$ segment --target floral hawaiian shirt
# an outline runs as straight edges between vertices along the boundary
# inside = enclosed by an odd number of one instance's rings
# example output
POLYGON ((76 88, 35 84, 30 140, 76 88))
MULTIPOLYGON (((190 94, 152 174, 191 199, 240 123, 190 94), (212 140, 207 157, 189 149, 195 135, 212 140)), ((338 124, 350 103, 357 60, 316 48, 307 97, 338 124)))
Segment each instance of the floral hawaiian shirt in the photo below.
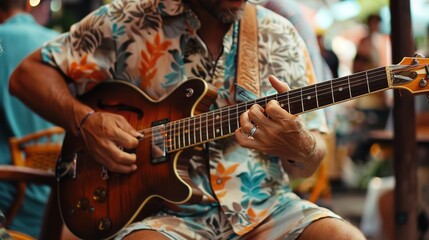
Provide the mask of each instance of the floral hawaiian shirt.
MULTIPOLYGON (((77 94, 83 94, 95 86, 107 80, 118 79, 132 83, 153 99, 157 100, 168 95, 178 86, 189 78, 198 77, 215 86, 218 90, 218 96, 213 108, 218 108, 235 103, 235 83, 238 30, 240 24, 234 24, 224 38, 222 55, 218 59, 214 59, 197 33, 201 25, 199 20, 193 11, 180 0, 118 0, 95 11, 80 22, 72 26, 69 32, 46 44, 42 49, 42 55, 45 62, 61 70, 75 86, 77 94)), ((192 180, 203 190, 206 202, 219 204, 237 234, 242 235, 256 226, 274 211, 284 200, 282 194, 290 191, 288 178, 281 165, 279 159, 253 150, 240 147, 232 136, 209 143, 210 160, 208 165, 206 160, 195 158, 191 163, 192 180)), ((276 93, 268 81, 268 76, 272 74, 289 84, 292 89, 304 86, 315 81, 308 55, 303 42, 292 25, 282 17, 262 7, 257 6, 261 95, 266 96, 276 93)), ((303 115, 308 128, 323 130, 325 123, 323 112, 314 111, 303 115)), ((192 209, 205 208, 205 202, 195 206, 181 206, 188 212, 192 209)))

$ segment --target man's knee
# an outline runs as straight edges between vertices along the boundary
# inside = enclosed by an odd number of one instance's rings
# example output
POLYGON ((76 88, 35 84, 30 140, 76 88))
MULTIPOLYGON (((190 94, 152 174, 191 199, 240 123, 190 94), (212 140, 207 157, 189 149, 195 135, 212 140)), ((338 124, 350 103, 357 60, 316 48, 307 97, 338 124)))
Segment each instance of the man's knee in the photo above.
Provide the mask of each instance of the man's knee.
POLYGON ((139 230, 131 233, 122 239, 125 240, 155 240, 153 239, 160 240, 168 240, 169 238, 162 234, 156 231, 152 230, 139 230))
POLYGON ((365 236, 354 226, 342 220, 337 219, 333 218, 324 218, 314 222, 307 227, 300 236, 298 240, 305 240, 310 239, 312 240, 321 239, 350 240, 366 240, 365 236))

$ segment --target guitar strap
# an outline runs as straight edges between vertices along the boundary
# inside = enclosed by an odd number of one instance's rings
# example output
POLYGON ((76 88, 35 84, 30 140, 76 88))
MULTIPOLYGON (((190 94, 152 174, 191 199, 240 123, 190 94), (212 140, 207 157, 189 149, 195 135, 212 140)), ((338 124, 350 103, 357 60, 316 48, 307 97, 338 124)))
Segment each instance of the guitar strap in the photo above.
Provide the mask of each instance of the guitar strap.
POLYGON ((246 4, 239 28, 238 45, 238 55, 236 85, 236 99, 247 100, 255 99, 260 97, 259 71, 258 36, 256 10, 256 6, 252 4, 246 4), (249 98, 247 95, 245 90, 249 91, 255 95, 249 98))

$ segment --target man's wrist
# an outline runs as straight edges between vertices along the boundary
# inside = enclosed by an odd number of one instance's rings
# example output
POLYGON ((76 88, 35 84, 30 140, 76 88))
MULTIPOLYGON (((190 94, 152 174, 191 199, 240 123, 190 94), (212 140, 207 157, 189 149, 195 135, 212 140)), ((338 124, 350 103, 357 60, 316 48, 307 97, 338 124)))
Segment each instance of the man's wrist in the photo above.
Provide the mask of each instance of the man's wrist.
POLYGON ((78 133, 79 135, 81 131, 83 125, 90 116, 96 112, 94 110, 90 110, 90 111, 86 113, 82 119, 80 121, 77 127, 78 133))
POLYGON ((75 135, 78 136, 80 135, 82 128, 84 124, 88 119, 91 116, 96 112, 90 107, 85 105, 77 104, 75 104, 73 108, 73 120, 75 120, 71 123, 70 128, 75 135))
POLYGON ((306 155, 305 154, 304 161, 310 159, 310 157, 312 157, 316 151, 316 147, 317 143, 316 139, 313 133, 309 132, 310 138, 311 138, 310 142, 312 142, 312 146, 306 155))

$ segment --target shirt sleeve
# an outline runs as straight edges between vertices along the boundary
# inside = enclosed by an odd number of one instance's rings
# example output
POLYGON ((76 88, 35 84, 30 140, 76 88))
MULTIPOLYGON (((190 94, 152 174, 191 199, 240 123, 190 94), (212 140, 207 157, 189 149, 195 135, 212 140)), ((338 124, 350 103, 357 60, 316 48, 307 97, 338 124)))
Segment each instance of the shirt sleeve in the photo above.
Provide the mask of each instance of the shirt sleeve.
POLYGON ((116 45, 115 36, 112 30, 112 26, 119 26, 109 19, 109 7, 106 5, 101 7, 87 16, 82 20, 71 27, 70 31, 61 35, 57 38, 46 43, 41 49, 42 59, 46 64, 50 65, 59 70, 65 75, 67 80, 74 84, 77 94, 82 94, 89 90, 99 83, 111 78, 110 69, 115 66, 116 58, 116 45))

